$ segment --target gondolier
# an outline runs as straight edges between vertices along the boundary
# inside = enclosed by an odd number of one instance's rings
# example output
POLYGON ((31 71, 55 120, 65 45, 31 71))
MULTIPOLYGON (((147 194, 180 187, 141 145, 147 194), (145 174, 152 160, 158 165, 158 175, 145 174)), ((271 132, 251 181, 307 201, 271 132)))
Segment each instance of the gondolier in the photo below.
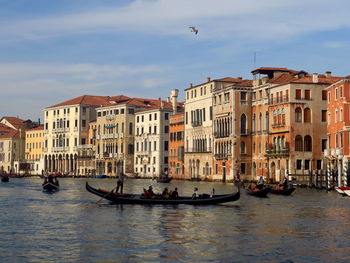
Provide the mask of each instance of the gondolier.
POLYGON ((118 177, 117 185, 116 189, 116 193, 118 193, 119 192, 119 188, 120 190, 121 195, 123 192, 123 186, 126 175, 122 172, 121 172, 118 177))

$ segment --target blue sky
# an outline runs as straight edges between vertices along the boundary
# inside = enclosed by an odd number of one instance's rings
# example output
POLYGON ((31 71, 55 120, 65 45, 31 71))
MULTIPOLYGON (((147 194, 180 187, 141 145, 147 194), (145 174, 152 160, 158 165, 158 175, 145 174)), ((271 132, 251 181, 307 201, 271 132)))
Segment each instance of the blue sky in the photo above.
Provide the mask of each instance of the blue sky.
POLYGON ((348 14, 350 3, 346 0, 335 0, 331 2, 323 0, 288 1, 280 0, 122 0, 61 0, 57 1, 37 0, 0 0, 0 116, 16 116, 33 119, 42 118, 42 108, 85 94, 96 95, 122 95, 152 98, 165 97, 169 96, 170 89, 178 88, 183 99, 183 90, 191 83, 198 84, 204 82, 206 77, 219 78, 228 76, 250 78, 254 65, 254 52, 256 52, 256 67, 266 66, 281 67, 304 70, 310 73, 323 73, 329 70, 334 75, 341 76, 350 75, 349 63, 350 53, 350 21, 348 14), (198 36, 190 32, 189 26, 196 26, 199 30, 198 36))

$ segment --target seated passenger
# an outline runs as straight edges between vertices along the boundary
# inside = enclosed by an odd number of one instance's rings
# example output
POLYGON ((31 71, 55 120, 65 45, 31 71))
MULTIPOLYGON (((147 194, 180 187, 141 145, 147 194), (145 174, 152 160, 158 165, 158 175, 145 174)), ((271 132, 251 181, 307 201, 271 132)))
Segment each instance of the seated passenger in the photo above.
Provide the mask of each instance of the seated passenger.
POLYGON ((167 187, 165 187, 162 193, 162 198, 168 199, 169 197, 169 192, 167 187))
POLYGON ((177 199, 179 197, 178 192, 178 188, 175 188, 174 191, 173 190, 170 196, 171 199, 177 199))
POLYGON ((198 188, 196 186, 194 189, 194 192, 192 196, 192 199, 196 199, 199 198, 198 188))
POLYGON ((144 193, 140 196, 143 198, 151 198, 155 196, 154 192, 153 191, 153 187, 151 186, 149 186, 148 190, 144 189, 144 193))

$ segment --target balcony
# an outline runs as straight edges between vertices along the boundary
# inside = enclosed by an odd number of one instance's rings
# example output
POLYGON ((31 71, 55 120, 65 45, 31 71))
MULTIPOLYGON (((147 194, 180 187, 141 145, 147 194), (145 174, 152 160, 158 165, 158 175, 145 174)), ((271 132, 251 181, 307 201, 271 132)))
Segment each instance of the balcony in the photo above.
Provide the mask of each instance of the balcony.
POLYGON ((272 125, 272 129, 273 128, 283 127, 287 125, 284 123, 273 123, 272 125))
POLYGON ((53 147, 52 150, 54 152, 65 152, 69 150, 69 147, 53 147))
POLYGON ((79 150, 92 149, 92 145, 90 144, 86 144, 84 145, 78 145, 77 148, 79 150))
POLYGON ((216 160, 227 160, 228 158, 228 157, 227 153, 218 153, 220 154, 215 154, 214 156, 216 160))
POLYGON ((249 134, 249 133, 248 129, 240 129, 240 135, 243 136, 248 136, 249 134))
POLYGON ((289 102, 289 96, 283 95, 281 99, 281 97, 274 97, 272 101, 271 99, 269 105, 276 105, 283 104, 289 102))
POLYGON ((189 148, 187 149, 185 149, 185 153, 211 153, 212 149, 211 151, 211 148, 205 149, 189 148))
POLYGON ((56 128, 52 130, 54 132, 52 133, 65 132, 65 128, 56 128))
POLYGON ((200 121, 195 121, 191 123, 192 127, 195 127, 202 126, 202 122, 200 121))
POLYGON ((265 156, 268 157, 272 158, 277 157, 275 158, 281 157, 285 157, 289 156, 290 152, 289 145, 287 142, 284 147, 278 147, 275 145, 270 144, 266 150, 266 152, 265 156))
POLYGON ((215 137, 213 138, 220 138, 229 137, 229 136, 228 132, 226 135, 224 132, 214 132, 213 136, 215 137))
POLYGON ((103 134, 101 135, 101 139, 114 139, 115 138, 115 134, 111 134, 113 133, 109 134, 103 134))

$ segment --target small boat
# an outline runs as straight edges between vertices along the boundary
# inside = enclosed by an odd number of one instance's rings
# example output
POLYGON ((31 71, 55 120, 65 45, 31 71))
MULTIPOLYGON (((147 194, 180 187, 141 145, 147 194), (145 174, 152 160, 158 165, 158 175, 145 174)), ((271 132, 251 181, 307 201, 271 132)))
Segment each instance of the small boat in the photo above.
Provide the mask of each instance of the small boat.
POLYGON ((344 196, 350 196, 350 187, 335 187, 335 190, 340 194, 344 196))
POLYGON ((9 182, 9 177, 7 176, 3 176, 1 179, 2 182, 9 182))
POLYGON ((91 177, 93 178, 106 178, 106 175, 104 174, 99 174, 101 175, 95 175, 91 177))
POLYGON ((169 183, 172 179, 172 177, 159 177, 156 179, 158 183, 169 183))
POLYGON ((119 194, 109 191, 101 189, 97 189, 92 187, 86 182, 86 190, 91 193, 110 201, 114 203, 123 204, 178 204, 201 205, 205 205, 216 204, 235 201, 240 198, 240 191, 233 193, 221 195, 214 195, 210 197, 209 195, 204 195, 197 199, 193 199, 189 196, 185 197, 181 197, 174 199, 152 198, 141 198, 141 194, 119 194))
POLYGON ((284 195, 291 195, 295 190, 295 188, 293 187, 291 187, 284 189, 278 186, 276 187, 274 187, 270 188, 270 192, 273 194, 284 195))
POLYGON ((52 182, 47 182, 43 184, 43 190, 47 192, 49 192, 58 191, 59 189, 59 185, 58 183, 56 184, 52 182))
POLYGON ((260 197, 267 197, 267 195, 270 191, 270 188, 266 187, 266 188, 259 189, 257 188, 253 188, 251 189, 247 188, 245 189, 247 194, 250 195, 260 197))

